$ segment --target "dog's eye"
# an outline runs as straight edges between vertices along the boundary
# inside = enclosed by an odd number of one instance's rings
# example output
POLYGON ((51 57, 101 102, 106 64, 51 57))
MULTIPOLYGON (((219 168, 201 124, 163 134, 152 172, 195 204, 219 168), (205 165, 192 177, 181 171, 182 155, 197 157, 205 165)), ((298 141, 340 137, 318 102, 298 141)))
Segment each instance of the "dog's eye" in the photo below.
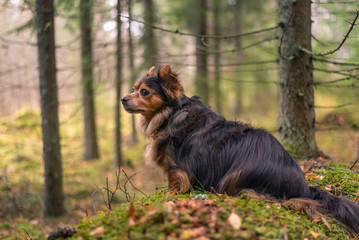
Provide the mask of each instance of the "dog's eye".
POLYGON ((134 88, 132 88, 130 92, 133 93, 134 92, 134 88))
POLYGON ((143 96, 147 96, 150 92, 149 91, 145 89, 141 89, 140 94, 143 96))

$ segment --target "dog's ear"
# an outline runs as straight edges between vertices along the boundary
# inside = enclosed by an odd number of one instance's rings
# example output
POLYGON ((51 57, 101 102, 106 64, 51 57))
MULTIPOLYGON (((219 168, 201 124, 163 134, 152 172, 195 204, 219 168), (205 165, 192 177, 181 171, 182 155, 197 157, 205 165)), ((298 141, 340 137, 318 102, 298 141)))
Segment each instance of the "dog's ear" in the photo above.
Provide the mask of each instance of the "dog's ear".
POLYGON ((153 66, 146 72, 146 76, 148 77, 157 76, 157 74, 155 70, 155 66, 153 66))
POLYGON ((161 79, 162 81, 162 85, 165 90, 170 98, 173 100, 179 100, 180 98, 183 94, 183 88, 178 78, 178 74, 172 72, 170 65, 167 64, 162 67, 158 70, 158 75, 161 79))

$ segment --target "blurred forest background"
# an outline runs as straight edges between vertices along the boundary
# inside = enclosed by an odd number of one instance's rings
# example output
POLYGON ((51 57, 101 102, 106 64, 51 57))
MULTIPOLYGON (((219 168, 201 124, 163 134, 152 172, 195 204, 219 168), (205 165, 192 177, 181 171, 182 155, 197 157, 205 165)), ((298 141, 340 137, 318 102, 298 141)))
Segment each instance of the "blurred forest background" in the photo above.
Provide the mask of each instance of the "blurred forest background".
MULTIPOLYGON (((61 154, 58 160, 62 163, 64 198, 66 208, 74 221, 92 212, 96 203, 97 210, 106 209, 97 190, 106 184, 106 175, 109 182, 116 182, 115 165, 122 165, 135 187, 146 193, 162 190, 166 185, 160 171, 154 167, 144 165, 143 152, 148 141, 138 134, 134 126, 135 119, 119 107, 119 97, 128 94, 135 80, 143 76, 150 67, 171 64, 174 70, 179 73, 187 96, 200 95, 203 101, 230 120, 237 120, 267 129, 278 137, 278 121, 280 109, 280 79, 279 63, 287 57, 280 56, 281 43, 285 41, 283 32, 290 23, 293 13, 289 12, 285 21, 281 23, 278 19, 282 0, 183 0, 179 1, 149 0, 102 0, 79 1, 55 0, 54 5, 54 25, 45 25, 45 29, 54 27, 56 60, 56 73, 61 154)), ((37 218, 47 202, 43 198, 44 169, 41 101, 45 107, 47 101, 40 92, 39 69, 38 51, 41 47, 37 35, 40 22, 35 16, 39 8, 34 0, 0 0, 0 219, 17 220, 0 223, 0 237, 14 234, 22 237, 25 233, 16 226, 40 225, 46 226, 52 221, 37 218), (10 231, 15 226, 16 232, 10 231)), ((316 143, 320 151, 331 160, 351 167, 358 155, 359 101, 359 28, 355 24, 359 2, 348 0, 314 0, 311 4, 311 36, 313 68, 313 78, 316 143)), ((312 154, 296 154, 297 159, 306 158, 312 154)), ((292 143, 287 150, 294 150, 299 143, 292 143)))

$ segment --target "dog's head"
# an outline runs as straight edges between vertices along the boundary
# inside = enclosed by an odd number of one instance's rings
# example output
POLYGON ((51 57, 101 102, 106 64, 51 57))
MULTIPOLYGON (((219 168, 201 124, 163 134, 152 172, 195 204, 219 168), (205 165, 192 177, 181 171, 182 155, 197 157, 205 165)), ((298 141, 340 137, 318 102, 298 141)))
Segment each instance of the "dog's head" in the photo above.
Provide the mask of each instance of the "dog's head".
POLYGON ((146 119, 150 119, 159 111, 165 106, 172 106, 177 105, 183 95, 183 88, 178 78, 178 75, 171 70, 170 65, 165 65, 159 69, 157 74, 154 67, 147 71, 145 77, 137 81, 134 85, 132 89, 130 94, 120 99, 126 111, 130 113, 138 113, 143 115, 146 119))

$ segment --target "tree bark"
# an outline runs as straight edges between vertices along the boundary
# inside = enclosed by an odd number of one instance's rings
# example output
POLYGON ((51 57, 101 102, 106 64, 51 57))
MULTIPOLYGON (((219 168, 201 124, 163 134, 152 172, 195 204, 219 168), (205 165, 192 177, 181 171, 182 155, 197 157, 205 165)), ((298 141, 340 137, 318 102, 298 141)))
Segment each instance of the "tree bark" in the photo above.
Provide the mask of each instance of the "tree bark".
MULTIPOLYGON (((130 75, 130 89, 131 89, 135 82, 136 78, 134 62, 134 51, 133 46, 132 31, 131 26, 132 20, 131 22, 132 16, 132 0, 128 0, 128 14, 129 18, 128 37, 128 47, 129 55, 130 75)), ((131 113, 131 121, 132 127, 131 136, 131 140, 132 144, 137 144, 138 140, 137 137, 135 119, 135 115, 131 113)))
POLYGON ((121 95, 122 73, 122 39, 121 28, 122 24, 121 17, 121 0, 118 0, 117 7, 117 48, 116 56, 117 60, 116 73, 116 92, 115 115, 115 165, 119 167, 123 165, 122 157, 121 136, 121 122, 120 101, 121 95))
POLYGON ((36 20, 38 44, 39 77, 40 81, 41 112, 42 122, 43 153, 44 165, 44 176, 45 180, 44 187, 44 216, 58 217, 65 214, 63 186, 62 181, 62 165, 60 145, 58 110, 58 100, 57 89, 56 66, 54 27, 54 9, 52 0, 36 0, 36 20))
POLYGON ((83 99, 83 106, 84 128, 84 151, 83 155, 84 159, 94 159, 99 157, 98 144, 97 139, 96 128, 95 115, 94 98, 93 81, 93 77, 92 36, 92 16, 91 11, 93 0, 80 0, 80 14, 81 36, 81 46, 82 68, 82 77, 83 99))
MULTIPOLYGON (((202 100, 207 106, 209 103, 209 89, 207 69, 207 60, 206 47, 203 43, 203 39, 199 38, 196 38, 196 81, 195 79, 196 92, 202 99, 202 100)), ((196 25, 196 33, 200 35, 207 35, 207 14, 206 16, 207 8, 207 0, 196 0, 195 3, 198 13, 196 25)))
POLYGON ((311 51, 311 0, 296 1, 286 0, 278 0, 279 11, 278 14, 280 28, 279 33, 280 44, 279 51, 281 56, 279 63, 280 87, 280 108, 278 126, 279 124, 279 136, 282 143, 296 154, 301 156, 314 157, 321 155, 321 152, 318 150, 315 138, 315 122, 314 101, 313 78, 313 65, 311 56, 302 51, 301 46, 311 51))
MULTIPOLYGON (((147 69, 153 66, 156 66, 158 62, 158 55, 157 57, 158 51, 156 41, 156 37, 154 31, 152 27, 146 25, 144 34, 143 39, 145 44, 144 57, 144 68, 147 69)), ((155 17, 154 12, 155 8, 154 7, 153 0, 143 0, 144 6, 144 18, 145 22, 151 25, 155 25, 155 17)))
MULTIPOLYGON (((219 53, 221 40, 217 39, 214 42, 214 49, 216 53, 214 55, 215 72, 214 75, 214 85, 215 101, 216 111, 220 114, 222 114, 222 105, 221 100, 222 102, 221 87, 221 70, 220 66, 221 58, 221 54, 219 53)), ((221 35, 220 26, 220 19, 219 19, 221 12, 221 1, 219 0, 214 0, 213 8, 213 12, 214 32, 213 30, 214 35, 221 35)))

